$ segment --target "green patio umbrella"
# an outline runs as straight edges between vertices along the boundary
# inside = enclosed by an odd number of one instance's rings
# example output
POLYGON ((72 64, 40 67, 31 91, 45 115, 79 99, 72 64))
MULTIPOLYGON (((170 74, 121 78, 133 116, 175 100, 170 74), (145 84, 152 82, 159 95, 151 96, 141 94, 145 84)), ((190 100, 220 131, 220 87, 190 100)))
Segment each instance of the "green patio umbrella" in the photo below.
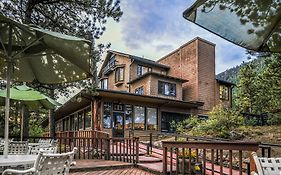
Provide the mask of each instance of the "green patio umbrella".
MULTIPOLYGON (((14 101, 20 101, 30 109, 37 109, 41 108, 48 109, 55 109, 56 107, 61 105, 61 104, 52 99, 40 92, 33 89, 34 88, 29 87, 24 84, 24 85, 17 86, 13 86, 10 90, 10 99, 14 101)), ((3 105, 5 104, 4 100, 6 97, 6 89, 2 90, 0 90, 0 100, 0 104, 3 105)), ((21 141, 23 138, 23 124, 21 121, 21 141)), ((24 115, 22 113, 22 120, 24 115)))
POLYGON ((258 52, 272 52, 281 53, 281 0, 197 0, 191 7, 184 11, 183 16, 188 20, 227 40, 246 49, 258 52))
MULTIPOLYGON (((11 100, 20 101, 24 104, 31 109, 37 109, 41 107, 47 109, 54 109, 57 107, 55 106, 60 106, 61 104, 52 99, 40 92, 35 90, 32 88, 28 86, 24 85, 19 85, 21 86, 14 86, 11 88, 10 89, 10 98, 11 100)), ((6 89, 4 90, 0 90, 0 97, 2 97, 1 102, 0 104, 4 104, 4 100, 2 99, 6 98, 6 89)))
POLYGON ((44 84, 51 84, 71 82, 84 79, 91 77, 90 58, 91 43, 89 41, 75 37, 53 32, 34 26, 22 24, 8 18, 1 14, 0 15, 0 78, 6 79, 7 85, 7 93, 5 104, 5 137, 4 156, 7 157, 8 153, 8 136, 10 97, 10 87, 11 81, 31 82, 35 81, 44 84))

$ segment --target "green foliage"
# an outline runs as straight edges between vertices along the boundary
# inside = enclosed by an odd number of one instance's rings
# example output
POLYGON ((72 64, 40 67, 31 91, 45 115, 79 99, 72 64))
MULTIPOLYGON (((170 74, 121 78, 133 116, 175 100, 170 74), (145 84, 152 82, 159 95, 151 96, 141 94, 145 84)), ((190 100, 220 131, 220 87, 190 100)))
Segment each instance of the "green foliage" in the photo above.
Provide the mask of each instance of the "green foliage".
POLYGON ((194 127, 200 123, 200 119, 196 116, 191 116, 186 119, 180 122, 177 122, 173 121, 170 123, 170 127, 175 131, 178 133, 185 133, 185 132, 190 130, 194 127))
POLYGON ((231 109, 227 109, 220 105, 217 105, 209 114, 209 119, 205 121, 200 125, 198 125, 198 127, 194 129, 195 133, 206 133, 207 135, 211 135, 216 137, 229 138, 230 134, 233 130, 241 125, 243 125, 244 121, 242 116, 237 112, 231 109))
POLYGON ((194 116, 187 119, 183 121, 178 123, 176 126, 177 132, 190 134, 196 136, 204 136, 209 135, 209 136, 225 138, 229 138, 231 134, 231 132, 244 123, 243 117, 237 112, 233 110, 224 108, 223 107, 219 105, 214 108, 209 114, 209 119, 207 120, 201 120, 197 117, 194 116))
POLYGON ((281 112, 281 54, 272 54, 272 57, 263 58, 263 61, 258 63, 256 62, 251 62, 241 68, 239 74, 239 82, 237 86, 237 93, 235 98, 235 102, 237 105, 237 110, 241 112, 251 113, 256 114, 261 114, 265 113, 269 115, 269 124, 280 124, 281 112))

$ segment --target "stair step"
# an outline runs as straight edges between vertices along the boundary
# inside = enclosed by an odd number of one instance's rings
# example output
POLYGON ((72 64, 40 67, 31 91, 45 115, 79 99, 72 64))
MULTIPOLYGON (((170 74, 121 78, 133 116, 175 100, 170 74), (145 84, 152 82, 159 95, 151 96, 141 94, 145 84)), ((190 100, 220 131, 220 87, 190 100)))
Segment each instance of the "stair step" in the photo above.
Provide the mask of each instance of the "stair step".
MULTIPOLYGON (((136 166, 139 168, 153 173, 158 174, 162 174, 163 172, 163 164, 162 162, 157 162, 159 163, 140 163, 136 166)), ((170 171, 170 165, 168 165, 167 170, 169 173, 170 171)), ((173 166, 173 172, 175 172, 176 168, 177 167, 173 166)))
POLYGON ((140 156, 139 159, 139 163, 153 163, 162 162, 162 160, 158 158, 149 156, 140 156))

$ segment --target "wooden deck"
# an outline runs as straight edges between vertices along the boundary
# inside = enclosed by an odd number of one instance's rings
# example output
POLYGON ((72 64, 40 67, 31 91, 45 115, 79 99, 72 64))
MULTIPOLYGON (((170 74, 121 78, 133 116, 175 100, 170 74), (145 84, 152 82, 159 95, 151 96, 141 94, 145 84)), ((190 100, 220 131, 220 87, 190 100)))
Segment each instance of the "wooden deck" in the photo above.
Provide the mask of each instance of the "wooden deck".
POLYGON ((70 174, 73 175, 122 175, 153 175, 151 172, 145 171, 134 167, 133 165, 134 164, 117 161, 110 161, 94 159, 90 159, 86 160, 77 160, 75 166, 71 167, 70 174))
POLYGON ((120 169, 104 170, 93 171, 85 172, 80 172, 70 173, 70 175, 154 175, 150 173, 136 168, 123 168, 125 169, 120 169))

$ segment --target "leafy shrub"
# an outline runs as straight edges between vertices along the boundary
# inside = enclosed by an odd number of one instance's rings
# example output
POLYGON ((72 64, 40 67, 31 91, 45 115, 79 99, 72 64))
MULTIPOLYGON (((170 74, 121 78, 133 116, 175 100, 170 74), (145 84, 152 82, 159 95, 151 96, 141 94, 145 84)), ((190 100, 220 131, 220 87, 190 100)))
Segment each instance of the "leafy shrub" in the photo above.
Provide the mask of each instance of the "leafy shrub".
POLYGON ((239 113, 231 109, 227 109, 220 105, 217 105, 209 114, 209 120, 206 121, 201 124, 198 129, 203 131, 210 135, 225 138, 229 138, 230 134, 231 131, 240 126, 244 124, 243 118, 239 113))
POLYGON ((273 115, 275 114, 273 114, 269 115, 268 122, 267 120, 268 124, 273 125, 281 125, 281 114, 280 113, 278 114, 273 115))
POLYGON ((228 138, 231 136, 231 132, 235 130, 239 126, 243 125, 244 121, 243 117, 237 112, 233 110, 224 108, 224 107, 219 105, 219 106, 214 107, 214 108, 209 114, 209 119, 207 120, 200 120, 197 116, 193 116, 183 121, 176 124, 176 128, 177 132, 190 134, 196 136, 211 136, 215 137, 228 138))

